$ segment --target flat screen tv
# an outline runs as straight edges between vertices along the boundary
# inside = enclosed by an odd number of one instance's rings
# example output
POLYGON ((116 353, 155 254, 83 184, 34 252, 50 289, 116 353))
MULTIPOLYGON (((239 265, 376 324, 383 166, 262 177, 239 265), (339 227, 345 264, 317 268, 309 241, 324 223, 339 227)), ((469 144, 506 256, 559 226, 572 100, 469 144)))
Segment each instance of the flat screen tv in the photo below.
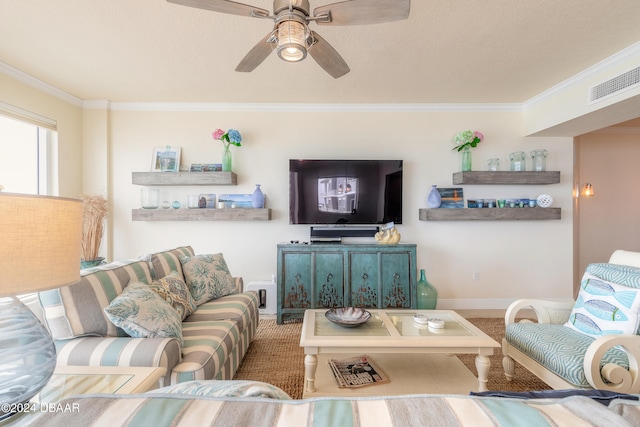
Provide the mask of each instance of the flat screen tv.
POLYGON ((384 224, 392 221, 397 224, 402 224, 403 160, 310 160, 298 159, 290 160, 289 171, 290 188, 289 192, 290 208, 289 212, 290 224, 341 225, 375 225, 384 224))

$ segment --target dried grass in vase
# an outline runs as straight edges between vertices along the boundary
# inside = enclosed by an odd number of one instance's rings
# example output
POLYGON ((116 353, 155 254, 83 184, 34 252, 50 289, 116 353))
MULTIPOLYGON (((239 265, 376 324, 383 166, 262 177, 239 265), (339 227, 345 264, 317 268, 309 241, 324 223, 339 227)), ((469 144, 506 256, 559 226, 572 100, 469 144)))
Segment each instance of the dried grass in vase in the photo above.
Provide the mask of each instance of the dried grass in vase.
POLYGON ((81 248, 81 255, 83 260, 88 261, 97 259, 103 235, 104 219, 106 217, 108 210, 107 200, 102 196, 98 195, 90 195, 82 194, 80 197, 83 203, 83 224, 81 248))

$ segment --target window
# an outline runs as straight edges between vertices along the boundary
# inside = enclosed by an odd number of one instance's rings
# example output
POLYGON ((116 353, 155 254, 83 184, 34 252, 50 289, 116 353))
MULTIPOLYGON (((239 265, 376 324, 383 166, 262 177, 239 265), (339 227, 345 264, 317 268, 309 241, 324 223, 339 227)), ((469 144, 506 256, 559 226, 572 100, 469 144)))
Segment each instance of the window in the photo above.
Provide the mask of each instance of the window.
POLYGON ((55 138, 55 132, 45 128, 13 118, 0 115, 0 183, 6 192, 32 194, 52 194, 50 185, 48 161, 49 148, 55 138))

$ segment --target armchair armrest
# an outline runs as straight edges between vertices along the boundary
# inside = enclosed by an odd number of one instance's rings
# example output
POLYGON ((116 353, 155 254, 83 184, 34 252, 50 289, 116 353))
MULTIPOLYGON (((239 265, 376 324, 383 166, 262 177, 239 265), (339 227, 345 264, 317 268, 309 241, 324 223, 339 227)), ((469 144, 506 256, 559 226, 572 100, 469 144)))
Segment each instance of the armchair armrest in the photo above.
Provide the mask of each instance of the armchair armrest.
POLYGON ((588 348, 585 354, 584 365, 584 370, 587 380, 594 389, 600 389, 626 393, 636 394, 640 393, 639 363, 640 359, 640 336, 636 335, 607 335, 596 338, 588 348), (629 362, 629 370, 616 364, 610 363, 604 364, 601 370, 601 360, 604 354, 612 347, 617 347, 623 350, 627 355, 629 362))
POLYGON ((575 303, 572 301, 555 301, 528 299, 519 299, 510 304, 505 314, 505 326, 516 322, 515 320, 520 310, 525 309, 533 309, 537 318, 537 323, 544 323, 561 324, 567 321, 571 311, 575 303))

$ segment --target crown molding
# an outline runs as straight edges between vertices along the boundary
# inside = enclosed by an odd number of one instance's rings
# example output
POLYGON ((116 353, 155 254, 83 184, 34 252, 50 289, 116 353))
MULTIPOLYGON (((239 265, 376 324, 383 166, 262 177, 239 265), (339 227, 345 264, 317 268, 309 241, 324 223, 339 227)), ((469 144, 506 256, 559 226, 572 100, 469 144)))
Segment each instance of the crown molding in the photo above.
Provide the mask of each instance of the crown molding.
POLYGON ((111 109, 119 111, 176 111, 199 112, 330 112, 346 112, 399 113, 444 112, 507 112, 522 111, 522 104, 448 104, 444 103, 424 104, 414 103, 404 104, 398 103, 394 104, 384 103, 376 104, 322 103, 179 103, 139 103, 111 102, 111 109))
POLYGON ((66 92, 40 80, 1 61, 0 62, 0 72, 39 90, 53 96, 77 107, 82 107, 83 104, 83 100, 66 92))

